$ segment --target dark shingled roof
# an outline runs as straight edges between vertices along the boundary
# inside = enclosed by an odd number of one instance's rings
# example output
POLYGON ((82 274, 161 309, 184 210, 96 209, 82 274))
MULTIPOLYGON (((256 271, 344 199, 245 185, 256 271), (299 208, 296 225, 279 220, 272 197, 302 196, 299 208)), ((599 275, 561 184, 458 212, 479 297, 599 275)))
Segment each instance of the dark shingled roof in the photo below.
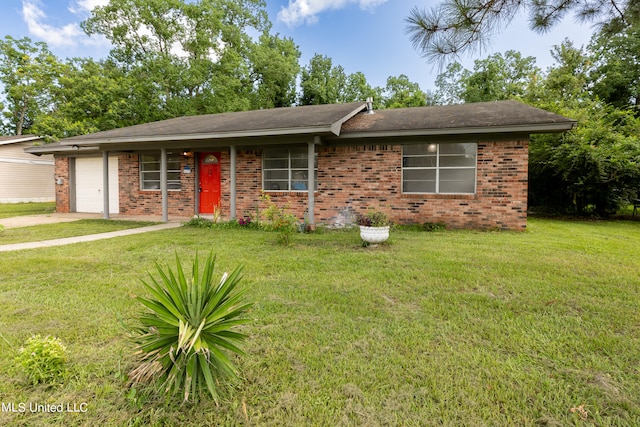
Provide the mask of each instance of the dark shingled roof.
POLYGON ((543 132, 564 131, 572 128, 575 121, 562 116, 515 101, 499 101, 456 105, 419 107, 398 109, 376 110, 374 114, 361 113, 357 115, 342 126, 342 137, 367 136, 364 134, 384 134, 395 135, 407 132, 414 134, 437 134, 505 132, 543 132))
MULTIPOLYGON (((376 110, 371 114, 363 102, 352 103, 293 107, 182 117, 63 139, 57 144, 26 149, 33 154, 60 153, 72 149, 91 150, 105 149, 110 145, 117 149, 135 149, 139 147, 180 146, 235 143, 253 141, 287 143, 282 137, 299 135, 318 136, 332 141, 345 140, 355 144, 357 139, 373 137, 382 138, 397 136, 450 136, 476 134, 521 134, 560 132, 572 129, 576 121, 514 100, 445 106, 435 106, 382 110, 376 110)), ((300 143, 298 137, 287 141, 300 143)))
POLYGON ((61 141, 63 145, 74 145, 94 142, 100 143, 119 142, 148 139, 155 140, 160 136, 163 140, 178 139, 205 139, 212 138, 260 136, 313 133, 330 133, 339 134, 342 123, 367 107, 364 102, 353 103, 280 108, 182 117, 95 133, 65 139, 61 141))

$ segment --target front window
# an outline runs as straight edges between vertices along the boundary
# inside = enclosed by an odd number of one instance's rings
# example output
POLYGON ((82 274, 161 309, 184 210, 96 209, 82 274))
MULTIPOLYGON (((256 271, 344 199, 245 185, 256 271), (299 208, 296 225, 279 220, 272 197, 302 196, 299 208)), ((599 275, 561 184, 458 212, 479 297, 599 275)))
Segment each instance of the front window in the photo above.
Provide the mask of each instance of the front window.
MULTIPOLYGON (((306 148, 267 149, 263 151, 263 189, 267 191, 307 191, 308 179, 308 152, 306 148)), ((315 190, 317 190, 317 152, 314 161, 315 190)))
MULTIPOLYGON (((142 190, 160 190, 160 173, 161 169, 160 164, 160 153, 142 153, 140 156, 140 178, 142 190)), ((167 153, 167 186, 168 190, 181 190, 180 169, 180 154, 167 153)))
POLYGON ((403 193, 467 194, 474 194, 476 190, 476 173, 477 143, 432 143, 431 144, 409 145, 403 146, 402 170, 403 178, 403 193))

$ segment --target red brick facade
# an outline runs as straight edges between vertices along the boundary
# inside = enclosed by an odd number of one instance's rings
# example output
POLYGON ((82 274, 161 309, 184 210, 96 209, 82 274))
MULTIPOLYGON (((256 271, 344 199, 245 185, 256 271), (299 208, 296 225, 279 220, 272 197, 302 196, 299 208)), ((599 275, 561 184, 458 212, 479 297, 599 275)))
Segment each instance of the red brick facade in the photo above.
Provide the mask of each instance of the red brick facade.
POLYGON ((70 159, 66 157, 59 157, 55 156, 55 170, 54 174, 56 182, 61 182, 61 184, 56 184, 55 188, 56 206, 56 212, 63 213, 69 213, 71 209, 70 180, 71 179, 70 172, 70 159))
MULTIPOLYGON (((528 166, 528 140, 508 142, 478 142, 477 190, 475 195, 402 194, 402 151, 400 145, 343 147, 318 147, 318 190, 315 195, 315 223, 335 224, 343 221, 352 212, 364 212, 371 207, 384 211, 397 223, 411 224, 442 221, 450 228, 466 228, 522 230, 526 229, 528 166)), ((238 155, 237 178, 238 185, 237 210, 238 217, 255 213, 262 180, 260 153, 255 151, 240 151, 238 155)), ((272 200, 281 205, 288 203, 299 218, 303 218, 307 205, 307 192, 270 192, 272 200)))
MULTIPOLYGON (((402 150, 400 145, 330 147, 318 145, 318 190, 315 194, 315 222, 330 225, 343 222, 354 212, 364 212, 370 208, 382 209, 397 223, 443 222, 450 228, 467 228, 524 230, 526 226, 527 209, 528 141, 478 142, 476 195, 402 194, 402 150)), ((138 215, 161 215, 161 191, 141 190, 138 153, 119 155, 120 213, 138 215)), ((261 150, 237 150, 236 180, 237 184, 236 217, 254 215, 259 204, 262 185, 262 171, 261 150)), ((181 191, 169 191, 168 207, 170 216, 188 217, 196 213, 196 156, 186 156, 182 158, 181 171, 188 165, 193 173, 181 173, 181 191)), ((307 206, 307 192, 270 192, 273 201, 280 205, 289 203, 294 213, 302 220, 307 206)), ((221 153, 221 210, 224 217, 230 217, 230 164, 229 151, 221 153)), ((56 177, 65 178, 65 185, 56 186, 58 212, 69 212, 68 159, 58 158, 56 162, 56 177)))
MULTIPOLYGON (((161 190, 141 190, 140 177, 139 154, 132 153, 119 156, 119 205, 121 214, 134 215, 162 215, 162 210, 161 190)), ((194 156, 185 157, 181 161, 180 167, 181 173, 181 191, 168 190, 168 216, 189 217, 195 215, 195 163, 194 156), (192 172, 187 174, 183 171, 187 165, 192 172)))

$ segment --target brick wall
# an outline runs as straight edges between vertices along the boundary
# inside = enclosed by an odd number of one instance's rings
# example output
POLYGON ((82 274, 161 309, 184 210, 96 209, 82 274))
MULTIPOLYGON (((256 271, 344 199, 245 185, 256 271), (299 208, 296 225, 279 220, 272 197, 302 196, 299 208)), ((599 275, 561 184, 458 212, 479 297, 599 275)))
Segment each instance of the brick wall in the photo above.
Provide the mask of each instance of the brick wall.
MULTIPOLYGON (((318 147, 318 190, 315 196, 316 223, 332 224, 346 222, 353 212, 363 212, 372 207, 385 211, 396 223, 407 223, 443 222, 452 228, 467 228, 524 230, 526 226, 527 204, 527 188, 528 140, 508 142, 483 142, 478 144, 477 189, 476 195, 442 195, 402 194, 402 169, 401 146, 318 147)), ((260 153, 256 151, 238 151, 237 177, 238 183, 237 216, 254 214, 258 202, 261 185, 261 169, 260 153)), ((270 193, 272 200, 281 206, 289 202, 292 210, 300 219, 304 217, 307 204, 307 192, 270 193)))
MULTIPOLYGON (((363 212, 372 207, 385 211, 397 223, 443 222, 452 228, 467 228, 524 230, 526 226, 527 206, 528 140, 478 143, 477 190, 475 195, 442 195, 402 194, 401 145, 342 147, 318 147, 318 190, 315 195, 315 223, 335 224, 349 222, 353 212, 363 212)), ((140 191, 139 154, 123 154, 119 158, 120 213, 136 215, 161 215, 161 191, 140 191)), ((254 215, 260 203, 260 191, 262 187, 261 150, 238 150, 236 171, 237 185, 237 216, 254 215)), ((195 198, 196 187, 195 156, 182 158, 181 171, 187 165, 191 167, 192 174, 181 173, 182 190, 169 192, 169 216, 189 217, 196 213, 195 198)), ((63 177, 65 185, 55 187, 58 212, 69 212, 68 159, 56 158, 56 178, 63 177)), ((307 192, 270 192, 273 201, 282 206, 289 202, 293 212, 302 220, 307 207, 307 192)), ((222 178, 221 189, 221 211, 227 219, 230 214, 230 161, 228 152, 222 152, 220 158, 222 178)))
POLYGON ((63 158, 59 157, 55 157, 55 163, 54 178, 56 182, 55 188, 56 212, 65 213, 70 213, 70 171, 69 165, 70 159, 66 157, 63 158), (57 181, 62 178, 62 184, 58 186, 57 181))
MULTIPOLYGON (((130 215, 162 215, 162 199, 160 190, 140 190, 139 153, 119 155, 119 199, 120 213, 130 215)), ((182 157, 180 166, 181 174, 181 191, 168 190, 168 216, 186 217, 193 216, 195 212, 195 165, 194 156, 189 157, 182 157), (192 172, 188 175, 183 172, 185 166, 189 166, 192 172)))

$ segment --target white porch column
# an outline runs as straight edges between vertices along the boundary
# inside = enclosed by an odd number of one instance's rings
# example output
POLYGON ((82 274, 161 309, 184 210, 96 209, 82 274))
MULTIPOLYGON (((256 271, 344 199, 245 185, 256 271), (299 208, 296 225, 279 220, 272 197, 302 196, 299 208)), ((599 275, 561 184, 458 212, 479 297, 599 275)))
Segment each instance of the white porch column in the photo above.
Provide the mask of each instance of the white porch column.
POLYGON ((167 153, 165 148, 161 148, 160 169, 160 183, 162 206, 162 222, 168 222, 168 196, 167 173, 167 153))
POLYGON ((103 219, 109 219, 109 210, 110 212, 109 203, 109 155, 108 151, 103 151, 103 219))
POLYGON ((230 220, 236 220, 236 170, 237 154, 235 145, 231 145, 230 148, 230 220))
POLYGON ((313 142, 308 142, 308 181, 307 185, 308 193, 307 224, 310 229, 315 229, 315 196, 314 192, 315 188, 315 146, 320 143, 320 136, 314 136, 313 142))

